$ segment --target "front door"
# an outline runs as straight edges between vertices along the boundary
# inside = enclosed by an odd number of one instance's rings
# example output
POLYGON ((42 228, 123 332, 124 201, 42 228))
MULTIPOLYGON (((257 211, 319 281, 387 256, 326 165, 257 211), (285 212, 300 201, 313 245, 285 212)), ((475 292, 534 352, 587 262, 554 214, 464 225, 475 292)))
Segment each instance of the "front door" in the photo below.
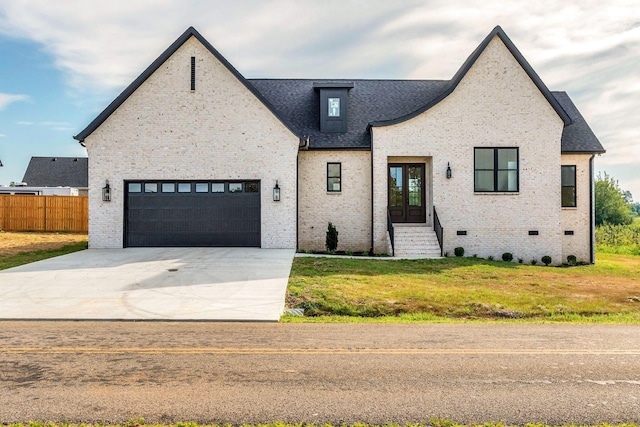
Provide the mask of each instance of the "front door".
POLYGON ((389 164, 388 189, 388 204, 392 222, 397 223, 423 223, 426 221, 425 192, 425 164, 389 164))

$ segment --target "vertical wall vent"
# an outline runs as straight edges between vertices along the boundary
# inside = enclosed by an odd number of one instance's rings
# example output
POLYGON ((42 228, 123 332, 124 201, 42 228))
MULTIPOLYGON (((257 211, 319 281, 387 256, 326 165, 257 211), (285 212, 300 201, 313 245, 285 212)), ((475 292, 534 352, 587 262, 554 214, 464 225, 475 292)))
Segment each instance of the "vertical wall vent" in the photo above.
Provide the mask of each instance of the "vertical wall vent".
POLYGON ((194 91, 195 89, 195 68, 196 64, 195 57, 191 57, 191 90, 194 91))

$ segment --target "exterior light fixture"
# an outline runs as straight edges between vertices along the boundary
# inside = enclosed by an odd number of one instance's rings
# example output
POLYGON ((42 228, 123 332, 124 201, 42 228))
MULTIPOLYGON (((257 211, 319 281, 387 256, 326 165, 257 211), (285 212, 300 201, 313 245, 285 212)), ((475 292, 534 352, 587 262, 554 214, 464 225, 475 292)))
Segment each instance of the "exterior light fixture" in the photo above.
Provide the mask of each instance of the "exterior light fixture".
POLYGON ((105 182, 105 187, 103 187, 102 192, 102 200, 105 202, 110 202, 111 200, 111 191, 110 187, 109 182, 107 179, 105 182))
POLYGON ((273 201, 280 201, 280 188, 278 184, 278 182, 276 179, 276 183, 273 189, 273 201))
POLYGON ((451 179, 452 175, 452 170, 451 170, 449 162, 448 161, 446 173, 446 177, 447 179, 451 179))

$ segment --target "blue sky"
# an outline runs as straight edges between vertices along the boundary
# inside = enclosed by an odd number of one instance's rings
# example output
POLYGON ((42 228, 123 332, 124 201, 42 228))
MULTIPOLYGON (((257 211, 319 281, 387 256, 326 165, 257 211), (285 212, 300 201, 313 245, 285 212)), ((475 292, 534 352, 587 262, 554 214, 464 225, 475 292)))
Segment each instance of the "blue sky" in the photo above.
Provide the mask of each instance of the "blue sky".
POLYGON ((585 1, 505 1, 354 0, 239 0, 235 1, 165 0, 56 0, 1 0, 0 5, 0 161, 0 185, 21 180, 30 156, 86 156, 84 149, 71 137, 81 130, 190 25, 196 27, 245 77, 330 78, 449 79, 495 25, 501 26, 551 90, 567 90, 608 152, 596 160, 596 171, 607 171, 640 202, 640 6, 636 0, 585 1))

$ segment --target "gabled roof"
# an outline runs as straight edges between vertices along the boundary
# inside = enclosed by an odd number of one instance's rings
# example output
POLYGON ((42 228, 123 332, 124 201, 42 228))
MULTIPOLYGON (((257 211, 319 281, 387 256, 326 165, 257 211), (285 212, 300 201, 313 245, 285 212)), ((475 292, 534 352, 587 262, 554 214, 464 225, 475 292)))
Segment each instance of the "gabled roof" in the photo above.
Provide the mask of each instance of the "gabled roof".
POLYGON ((556 98, 563 108, 572 119, 572 124, 564 127, 562 135, 562 143, 561 147, 562 153, 605 153, 605 150, 596 136, 591 129, 566 92, 558 92, 554 91, 552 94, 556 98))
POLYGON ((88 188, 88 159, 84 157, 77 158, 73 157, 32 157, 26 171, 22 181, 27 183, 31 187, 63 187, 88 188))
POLYGON ((221 63, 251 92, 290 130, 299 137, 288 124, 277 113, 269 101, 259 92, 252 86, 248 82, 204 37, 192 27, 190 27, 172 44, 136 79, 83 130, 77 135, 73 137, 82 144, 87 137, 94 131, 122 104, 170 57, 191 37, 194 37, 207 48, 216 59, 221 63))
POLYGON ((370 126, 385 126, 400 123, 413 118, 421 114, 436 105, 454 91, 457 86, 492 40, 496 36, 500 38, 507 48, 557 113, 567 126, 571 123, 571 119, 540 78, 499 25, 497 25, 467 59, 439 95, 429 101, 418 109, 406 115, 389 120, 372 122, 370 126))

